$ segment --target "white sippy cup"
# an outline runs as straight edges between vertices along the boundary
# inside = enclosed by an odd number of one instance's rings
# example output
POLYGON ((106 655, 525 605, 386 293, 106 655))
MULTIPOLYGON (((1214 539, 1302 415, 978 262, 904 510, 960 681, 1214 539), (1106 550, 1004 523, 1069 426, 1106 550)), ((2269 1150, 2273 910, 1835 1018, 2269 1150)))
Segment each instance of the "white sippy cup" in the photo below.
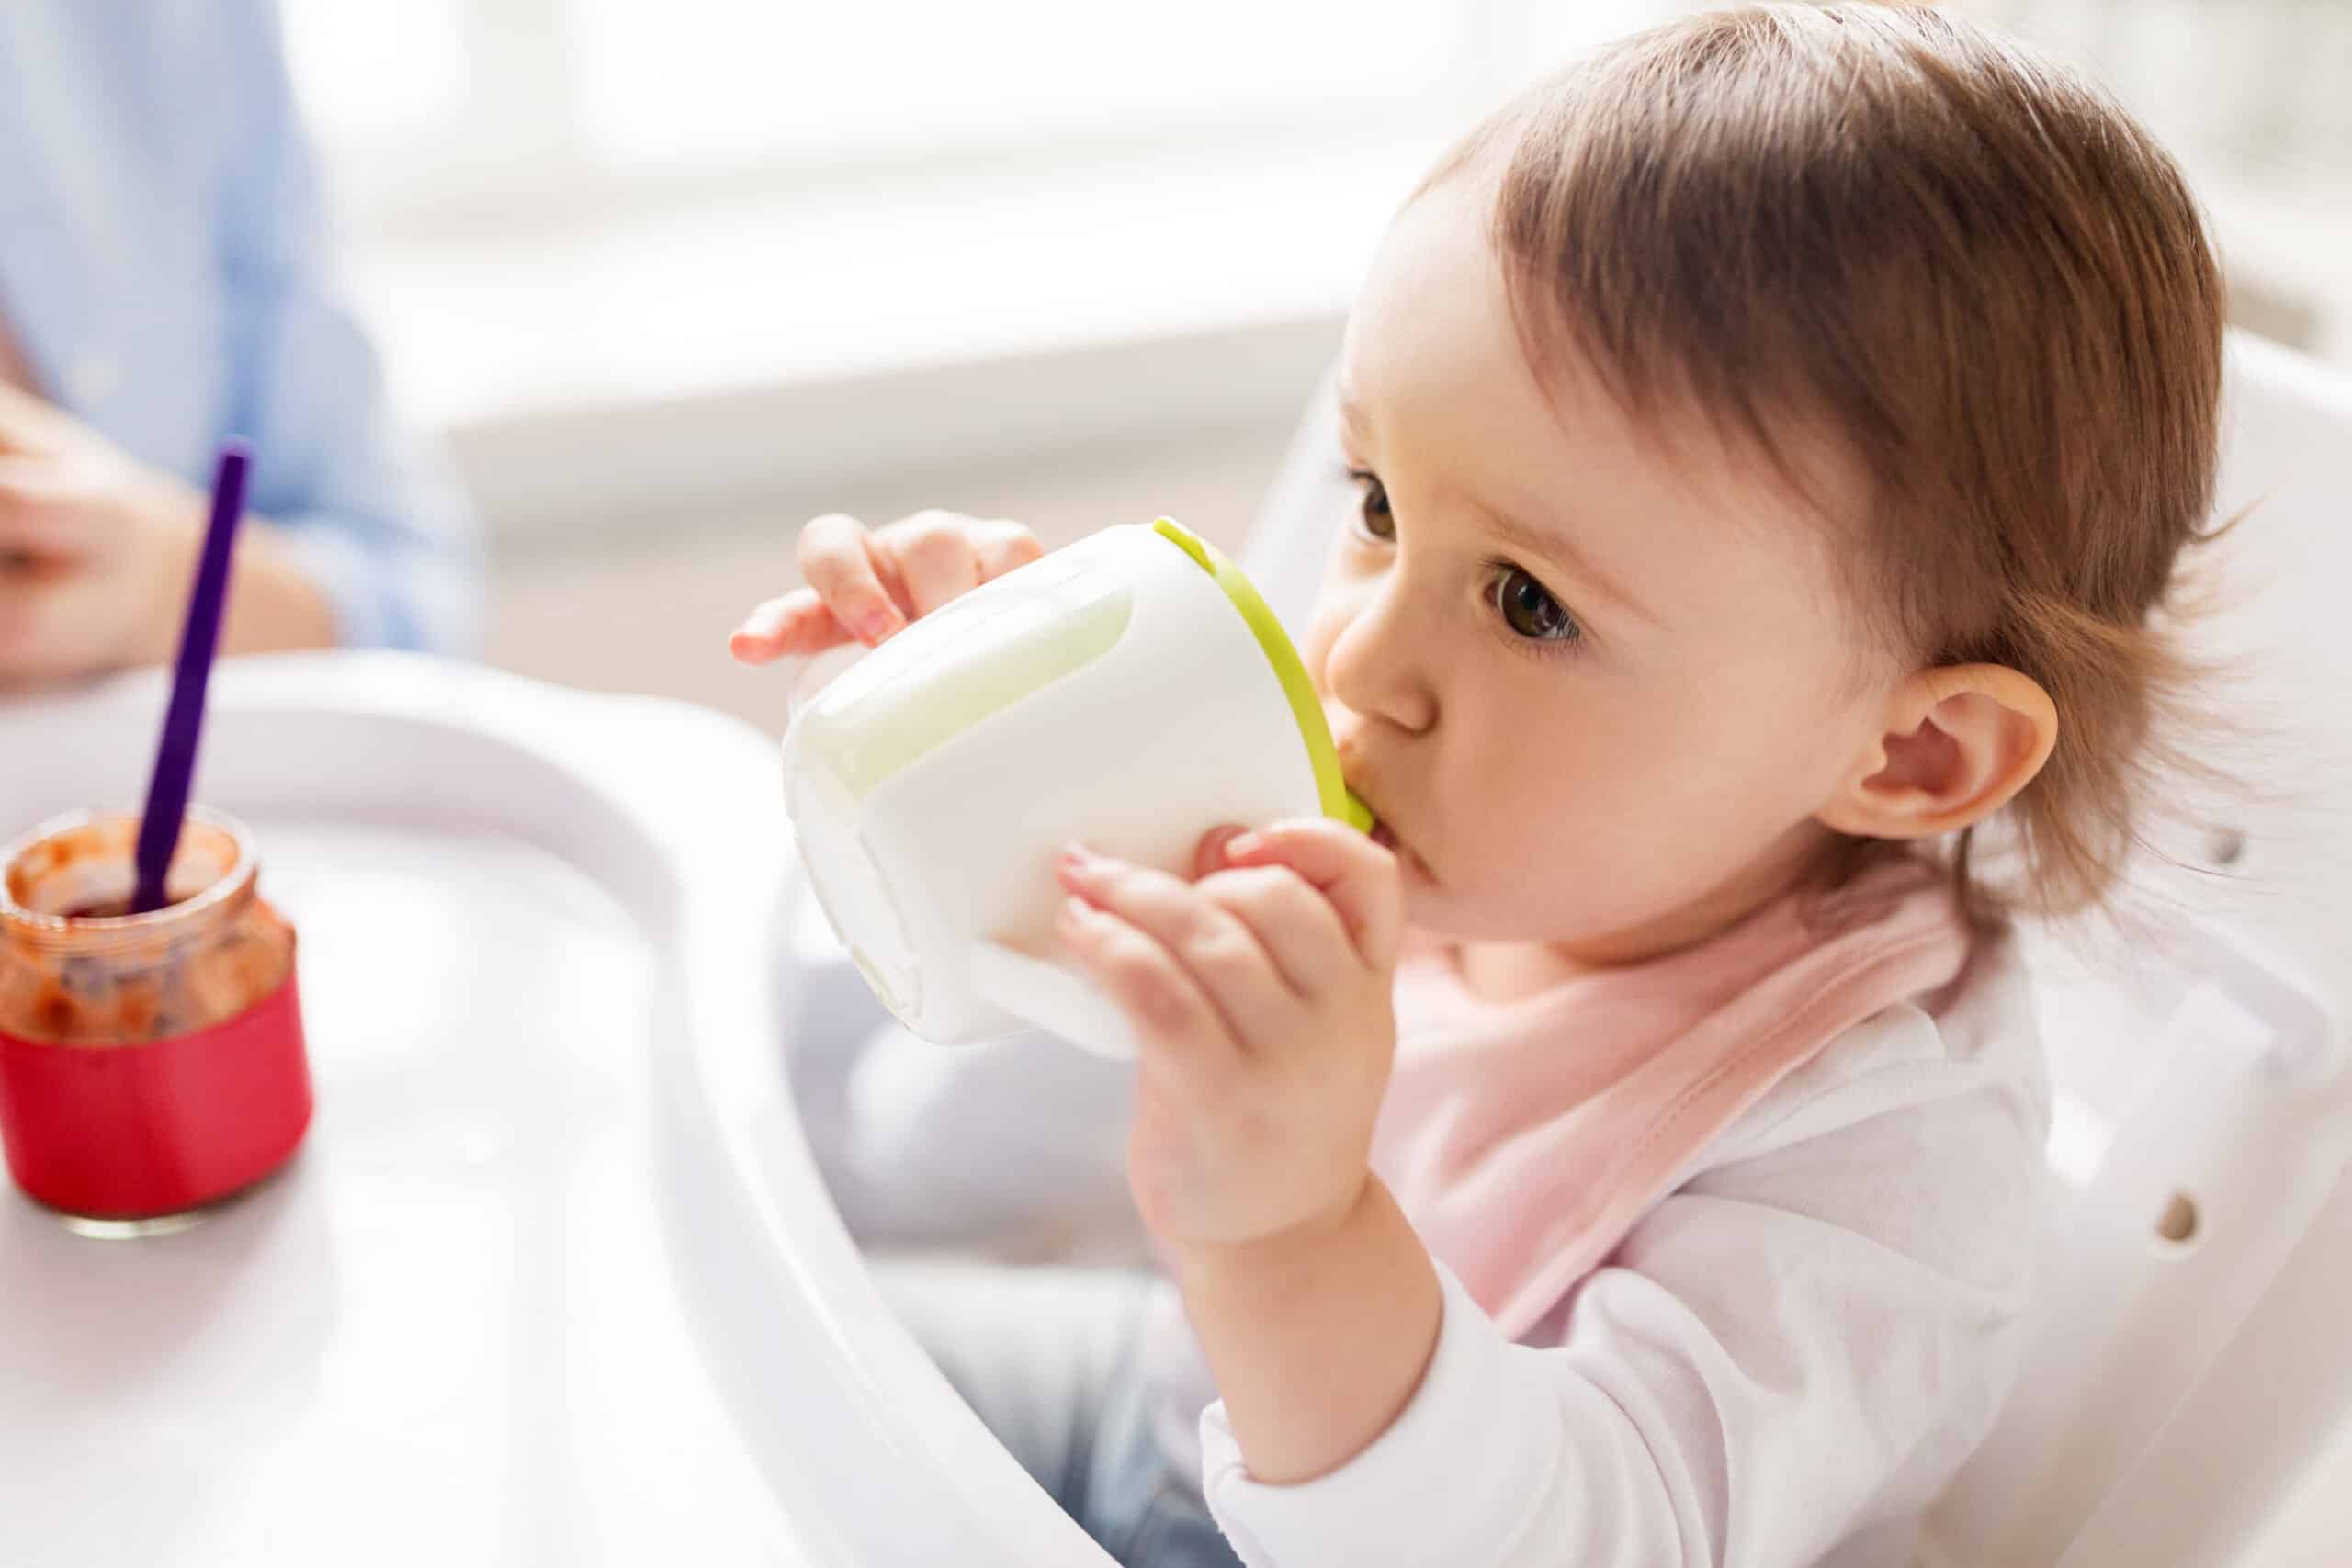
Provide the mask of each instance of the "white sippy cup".
POLYGON ((1051 866, 1065 841, 1189 876, 1197 842, 1214 827, 1325 814, 1369 830, 1371 813, 1346 790, 1328 726, 1302 661, 1271 610, 1238 569, 1212 547, 1164 517, 1150 525, 1114 525, 977 588, 863 655, 795 714, 783 743, 786 807, 820 905, 877 998, 917 1035, 940 1043, 975 1043, 1034 1025, 1106 1055, 1132 1055, 1135 1044, 1119 1010, 1059 953, 1051 921, 1064 896, 1051 866))

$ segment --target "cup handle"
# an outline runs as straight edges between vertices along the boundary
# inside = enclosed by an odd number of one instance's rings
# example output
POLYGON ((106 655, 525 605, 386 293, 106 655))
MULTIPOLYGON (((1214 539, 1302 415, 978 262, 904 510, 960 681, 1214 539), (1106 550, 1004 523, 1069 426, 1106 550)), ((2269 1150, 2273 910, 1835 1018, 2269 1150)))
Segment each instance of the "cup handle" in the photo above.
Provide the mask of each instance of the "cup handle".
POLYGON ((1136 1054, 1136 1043, 1123 1013, 1091 981, 1064 965, 1023 953, 995 940, 976 942, 970 956, 969 976, 975 990, 991 1005, 1096 1055, 1117 1060, 1132 1059, 1136 1054))

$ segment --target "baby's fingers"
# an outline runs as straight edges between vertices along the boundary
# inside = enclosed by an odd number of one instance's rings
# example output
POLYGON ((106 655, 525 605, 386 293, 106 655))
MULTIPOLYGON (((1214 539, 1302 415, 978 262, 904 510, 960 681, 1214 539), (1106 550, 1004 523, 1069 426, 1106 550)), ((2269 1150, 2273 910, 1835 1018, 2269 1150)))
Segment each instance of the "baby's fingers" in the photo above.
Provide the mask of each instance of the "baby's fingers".
POLYGON ((1030 529, 1018 522, 995 521, 978 524, 974 538, 980 581, 987 582, 1042 558, 1045 547, 1030 529))
POLYGON ((841 514, 828 514, 812 520, 802 531, 797 550, 804 577, 834 618, 856 638, 871 647, 901 628, 907 621, 906 612, 886 587, 882 576, 884 566, 869 536, 855 519, 841 514))
POLYGON ((876 542, 904 584, 914 617, 926 615, 977 586, 981 580, 972 520, 945 512, 927 512, 900 521, 883 530, 876 542))
POLYGON ((760 666, 786 657, 808 657, 855 639, 825 605, 814 589, 803 588, 759 605, 729 638, 729 652, 740 662, 760 666))
POLYGON ((982 520, 935 509, 903 519, 879 531, 874 541, 886 565, 899 575, 914 616, 925 615, 977 587, 1039 557, 1043 549, 1030 531, 1017 523, 982 520))
POLYGON ((1238 919, 1263 948, 1280 979, 1303 1001, 1312 1003, 1351 975, 1368 966, 1339 910, 1323 892, 1284 865, 1230 867, 1195 884, 1200 895, 1238 919))
POLYGON ((1074 897, 1067 900, 1057 919, 1057 931, 1073 956, 1124 1012, 1146 1049, 1188 1057, 1229 1036, 1219 1010, 1198 982, 1159 940, 1119 914, 1074 897))
POLYGON ((1396 963, 1402 928, 1402 890, 1396 860, 1392 852, 1352 827, 1329 818, 1305 818, 1283 821, 1228 840, 1223 847, 1227 865, 1237 867, 1283 864, 1321 892, 1343 921, 1362 960, 1376 969, 1386 969, 1396 963))
POLYGON ((1056 863, 1057 876, 1064 887, 1097 911, 1107 911, 1150 940, 1212 1006, 1234 1043, 1245 1045, 1280 1036, 1296 1013, 1296 1004, 1260 940, 1239 919, 1193 886, 1154 869, 1092 854, 1073 844, 1056 863))

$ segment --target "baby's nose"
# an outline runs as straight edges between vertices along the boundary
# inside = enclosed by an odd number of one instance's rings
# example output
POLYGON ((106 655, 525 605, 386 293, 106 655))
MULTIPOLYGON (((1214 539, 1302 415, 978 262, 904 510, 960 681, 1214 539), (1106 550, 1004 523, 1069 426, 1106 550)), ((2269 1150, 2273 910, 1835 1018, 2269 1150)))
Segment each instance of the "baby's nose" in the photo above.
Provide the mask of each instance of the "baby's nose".
POLYGON ((1366 722, 1380 721, 1417 734, 1429 728, 1436 717, 1436 696, 1428 658, 1409 646, 1410 640, 1361 621, 1339 636, 1324 666, 1323 695, 1325 711, 1336 736, 1345 724, 1360 728, 1366 722))

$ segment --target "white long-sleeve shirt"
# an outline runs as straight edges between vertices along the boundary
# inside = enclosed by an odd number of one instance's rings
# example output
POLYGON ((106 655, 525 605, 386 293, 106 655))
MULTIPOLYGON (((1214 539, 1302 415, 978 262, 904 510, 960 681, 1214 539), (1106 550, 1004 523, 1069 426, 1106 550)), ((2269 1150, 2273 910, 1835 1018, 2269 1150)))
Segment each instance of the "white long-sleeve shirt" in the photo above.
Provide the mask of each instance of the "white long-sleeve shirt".
POLYGON ((1219 1403, 1199 1417, 1204 1495, 1251 1568, 1374 1568, 1382 1563, 1474 1568, 1792 1568, 1823 1562, 1845 1568, 1905 1562, 1918 1516, 1990 1428, 2018 1362, 2049 1108, 2028 984, 2012 942, 1996 942, 1943 994, 1892 1007, 1847 1030, 1778 1082, 1706 1145, 1565 1301, 1517 1339, 1506 1336, 1441 1262, 1444 1314, 1433 1358, 1404 1414, 1367 1449, 1333 1472, 1302 1485, 1269 1486, 1250 1479, 1219 1403))

